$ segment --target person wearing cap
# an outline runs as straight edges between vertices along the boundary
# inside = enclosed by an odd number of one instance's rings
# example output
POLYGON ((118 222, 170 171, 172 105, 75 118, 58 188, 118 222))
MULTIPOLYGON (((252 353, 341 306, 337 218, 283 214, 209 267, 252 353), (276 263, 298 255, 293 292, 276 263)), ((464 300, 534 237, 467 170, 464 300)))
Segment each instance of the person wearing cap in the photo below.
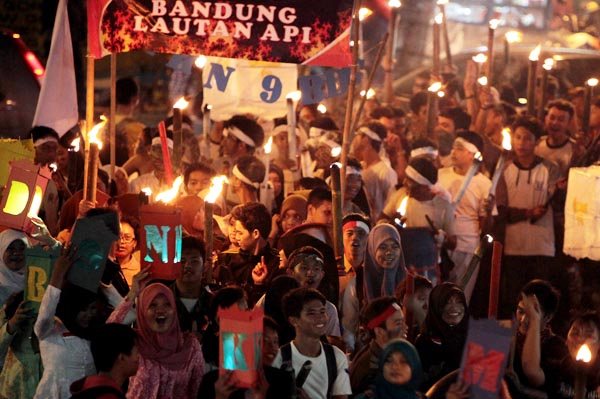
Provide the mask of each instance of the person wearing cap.
MULTIPOLYGON (((145 188, 149 188, 152 192, 151 196, 152 201, 158 193, 170 189, 171 187, 166 180, 162 145, 160 136, 158 134, 152 138, 150 154, 153 170, 136 178, 130 182, 130 192, 135 193, 140 193, 145 188)), ((167 132, 167 136, 166 140, 169 153, 171 160, 173 155, 173 141, 171 132, 167 132)))
POLYGON ((364 166, 362 178, 371 210, 370 216, 372 220, 377 220, 383 209, 386 199, 398 183, 398 178, 396 172, 382 160, 379 154, 384 140, 387 134, 385 126, 378 122, 370 122, 359 128, 352 143, 352 150, 353 154, 364 166))
POLYGON ((499 317, 510 317, 510 311, 501 314, 503 309, 515 309, 518 294, 527 281, 538 278, 550 281, 557 287, 563 287, 568 278, 564 275, 561 265, 555 259, 555 242, 552 206, 553 195, 560 172, 556 164, 535 155, 535 145, 543 131, 541 124, 533 116, 518 117, 512 127, 512 147, 516 157, 507 163, 499 182, 497 190, 496 202, 499 213, 499 220, 505 227, 504 254, 500 287, 501 299, 499 317))
POLYGON ((345 215, 342 221, 344 256, 344 265, 346 276, 339 276, 343 334, 343 338, 349 352, 353 352, 355 345, 355 336, 358 332, 359 324, 359 316, 363 301, 364 295, 362 289, 357 290, 356 287, 363 287, 363 271, 367 248, 367 241, 370 230, 370 223, 367 217, 357 213, 345 215))
POLYGON ((360 317, 362 327, 368 332, 369 338, 369 343, 359 351, 352 362, 349 370, 351 387, 354 395, 363 393, 375 383, 375 378, 377 374, 379 357, 383 348, 392 340, 398 338, 402 338, 406 339, 407 333, 407 327, 405 323, 403 310, 395 298, 391 296, 384 296, 371 301, 363 310, 360 317))
MULTIPOLYGON (((455 211, 454 232, 457 238, 456 248, 448 253, 454 264, 449 276, 450 282, 459 282, 466 271, 476 248, 479 244, 481 233, 489 228, 490 218, 486 215, 487 200, 491 186, 491 180, 478 171, 472 178, 458 203, 454 204, 460 192, 467 175, 475 160, 475 155, 480 156, 483 148, 482 137, 473 131, 459 132, 454 142, 451 154, 452 166, 440 169, 438 173, 439 184, 450 193, 455 211)), ((469 301, 477 279, 478 269, 476 269, 464 290, 468 301, 469 301)))
MULTIPOLYGON (((44 126, 34 126, 30 132, 34 147, 35 152, 34 157, 34 164, 41 166, 46 166, 55 162, 59 145, 59 138, 58 134, 54 129, 44 126)), ((58 189, 53 179, 48 181, 41 206, 39 216, 45 223, 50 233, 55 236, 59 233, 59 221, 60 201, 58 189)))
POLYGON ((251 155, 245 155, 240 157, 234 165, 231 174, 230 187, 232 188, 232 192, 238 196, 241 205, 259 201, 258 200, 258 190, 265 177, 266 169, 263 162, 251 155))
MULTIPOLYGON (((307 246, 303 246, 293 251, 288 258, 288 273, 294 277, 302 287, 314 289, 318 289, 324 276, 324 258, 322 253, 313 247, 307 246)), ((327 299, 325 307, 328 318, 325 335, 329 337, 340 337, 341 335, 337 307, 327 299)))

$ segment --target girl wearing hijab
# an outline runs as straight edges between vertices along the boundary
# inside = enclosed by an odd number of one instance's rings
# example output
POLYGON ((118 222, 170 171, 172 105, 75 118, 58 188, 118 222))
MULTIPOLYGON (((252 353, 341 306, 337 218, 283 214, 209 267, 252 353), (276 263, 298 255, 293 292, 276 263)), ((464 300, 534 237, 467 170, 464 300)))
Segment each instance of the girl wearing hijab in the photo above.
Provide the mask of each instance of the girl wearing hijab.
POLYGON ((72 246, 62 250, 61 255, 57 260, 48 286, 43 297, 34 327, 34 331, 39 340, 39 348, 44 368, 43 375, 33 398, 38 399, 52 398, 57 399, 67 398, 71 396, 69 388, 71 383, 77 380, 96 373, 90 346, 89 337, 91 333, 90 326, 95 315, 97 295, 86 290, 66 283, 66 276, 73 262, 76 250, 72 246))
POLYGON ((149 285, 138 293, 144 281, 149 275, 147 270, 143 270, 135 276, 131 291, 110 316, 107 322, 123 323, 127 314, 133 306, 135 298, 138 297, 136 312, 138 329, 139 367, 135 376, 131 377, 127 395, 128 399, 159 398, 196 398, 204 371, 204 360, 199 342, 192 333, 182 333, 179 325, 173 292, 163 284, 157 283, 149 285))
POLYGON ((376 226, 370 231, 367 244, 368 256, 365 263, 365 276, 364 281, 365 299, 369 301, 382 296, 393 296, 397 286, 406 278, 406 271, 400 236, 396 228, 389 224, 383 223, 376 226))
POLYGON ((418 399, 420 396, 417 391, 422 378, 422 370, 421 363, 417 351, 413 345, 404 339, 394 339, 387 344, 383 349, 379 358, 379 366, 377 375, 375 381, 374 396, 359 395, 356 399, 361 399, 369 397, 376 399, 418 399))
POLYGON ((440 378, 459 367, 468 331, 468 321, 466 300, 464 292, 456 285, 452 283, 446 282, 437 286, 431 291, 428 311, 421 334, 417 338, 415 344, 421 359, 425 377, 420 389, 424 392, 440 378))
POLYGON ((23 232, 15 230, 9 229, 0 233, 0 253, 2 257, 0 260, 0 306, 4 304, 9 297, 13 294, 23 290, 25 285, 25 262, 26 260, 24 252, 25 248, 29 246, 27 237, 23 232))

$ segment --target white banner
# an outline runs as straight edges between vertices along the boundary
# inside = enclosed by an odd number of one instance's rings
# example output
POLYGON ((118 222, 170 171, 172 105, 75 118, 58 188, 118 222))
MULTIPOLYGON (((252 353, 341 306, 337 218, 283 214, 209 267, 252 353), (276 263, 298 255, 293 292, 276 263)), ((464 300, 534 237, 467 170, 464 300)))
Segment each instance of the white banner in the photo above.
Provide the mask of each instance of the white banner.
POLYGON ((567 194, 565 206, 565 231, 563 252, 578 259, 586 257, 593 260, 600 260, 600 165, 583 168, 571 168, 569 173, 567 194))
POLYGON ((297 64, 274 63, 214 57, 207 57, 207 62, 203 71, 204 103, 212 105, 211 116, 214 120, 225 120, 236 114, 250 113, 259 116, 264 119, 286 116, 286 96, 290 93, 297 90, 297 64))

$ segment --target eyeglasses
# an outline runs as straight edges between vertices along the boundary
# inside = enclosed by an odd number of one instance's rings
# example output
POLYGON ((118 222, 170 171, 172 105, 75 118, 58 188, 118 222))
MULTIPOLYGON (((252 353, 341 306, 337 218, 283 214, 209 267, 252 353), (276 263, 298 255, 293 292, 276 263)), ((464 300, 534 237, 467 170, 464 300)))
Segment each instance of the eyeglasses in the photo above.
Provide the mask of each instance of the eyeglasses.
POLYGON ((134 236, 126 235, 120 235, 120 241, 126 244, 132 243, 135 239, 135 237, 134 236))

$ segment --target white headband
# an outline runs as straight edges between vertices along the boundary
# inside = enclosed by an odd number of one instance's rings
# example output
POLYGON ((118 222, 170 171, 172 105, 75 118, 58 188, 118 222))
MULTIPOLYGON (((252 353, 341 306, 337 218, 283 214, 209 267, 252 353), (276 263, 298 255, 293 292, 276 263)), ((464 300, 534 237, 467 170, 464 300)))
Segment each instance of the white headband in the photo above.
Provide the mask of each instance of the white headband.
MULTIPOLYGON (((152 146, 157 145, 161 145, 162 147, 162 144, 160 136, 158 136, 153 138, 151 144, 152 146)), ((167 147, 171 150, 173 150, 174 143, 173 140, 167 137, 166 139, 167 143, 167 147)))
POLYGON ((468 151, 475 154, 475 153, 479 152, 479 149, 472 143, 468 141, 461 137, 457 137, 454 142, 460 144, 468 151))
POLYGON ((436 158, 439 154, 438 150, 430 146, 426 146, 428 147, 422 147, 414 149, 411 151, 410 156, 411 158, 426 155, 430 155, 436 158))
POLYGON ((421 174, 413 167, 409 165, 405 168, 405 172, 408 177, 418 183, 427 186, 431 188, 434 184, 421 174))
POLYGON ((362 133, 369 137, 370 139, 380 142, 383 140, 377 134, 370 129, 366 127, 361 127, 358 131, 358 133, 362 133))
POLYGON ((258 189, 260 186, 260 184, 256 182, 253 182, 241 172, 236 164, 232 169, 232 173, 233 175, 244 183, 249 185, 258 189))
POLYGON ((309 130, 309 137, 312 138, 317 138, 331 132, 337 134, 337 131, 333 130, 326 130, 321 128, 315 127, 311 127, 309 130))
POLYGON ((225 129, 223 133, 226 138, 230 133, 232 135, 244 143, 252 147, 256 147, 256 144, 253 139, 246 134, 238 128, 235 126, 230 126, 226 128, 225 129))
POLYGON ((50 142, 54 142, 58 144, 58 140, 54 137, 50 136, 45 136, 34 141, 34 147, 37 147, 42 145, 45 143, 50 142))
POLYGON ((319 143, 325 144, 326 145, 332 149, 341 147, 340 144, 339 144, 333 140, 329 139, 325 139, 326 136, 323 136, 323 137, 319 139, 319 143))
POLYGON ((347 166, 346 169, 346 176, 353 175, 357 175, 361 176, 361 171, 358 169, 352 166, 347 166))

